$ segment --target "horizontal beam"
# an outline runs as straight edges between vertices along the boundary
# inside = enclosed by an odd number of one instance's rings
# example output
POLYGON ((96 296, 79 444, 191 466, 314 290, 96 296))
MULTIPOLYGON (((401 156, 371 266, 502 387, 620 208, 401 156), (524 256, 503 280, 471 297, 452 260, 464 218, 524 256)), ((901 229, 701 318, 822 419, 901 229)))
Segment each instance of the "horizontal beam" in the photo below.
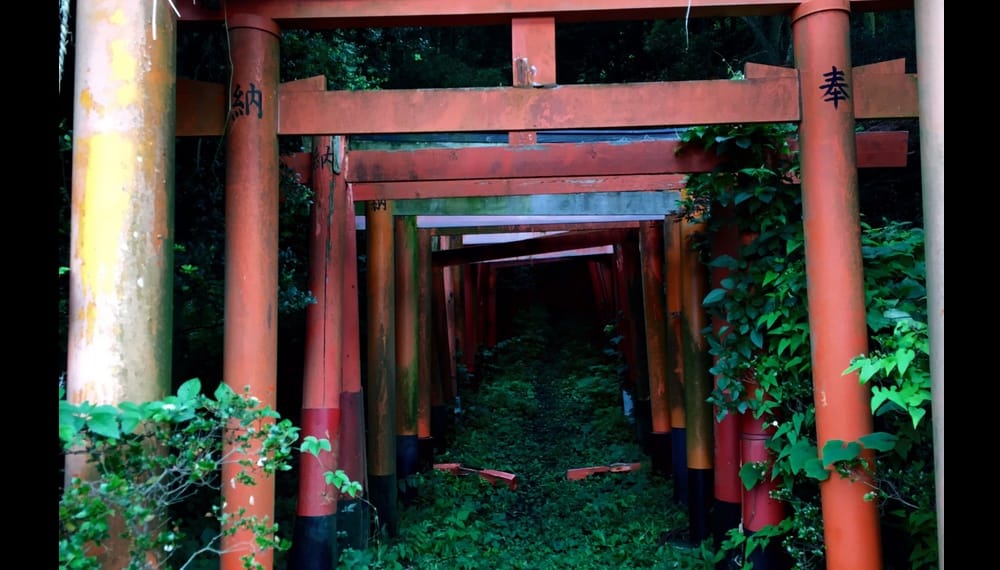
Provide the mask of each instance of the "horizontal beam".
MULTIPOLYGON (((796 78, 780 77, 746 80, 716 80, 586 85, 571 85, 532 89, 512 87, 349 91, 284 92, 280 94, 279 135, 301 135, 387 133, 498 131, 676 126, 735 123, 768 123, 795 122, 799 120, 798 82, 796 78)), ((873 91, 870 96, 896 98, 894 91, 883 93, 873 91)), ((916 99, 912 108, 916 117, 916 99)))
POLYGON ((619 143, 557 143, 515 146, 471 147, 454 149, 436 148, 413 150, 352 150, 348 181, 353 182, 392 182, 397 181, 495 179, 564 176, 595 176, 684 173, 709 171, 720 162, 714 153, 697 152, 678 155, 680 141, 659 140, 619 143))
MULTIPOLYGON (((552 192, 560 181, 552 179, 562 177, 579 177, 563 181, 562 190, 575 192, 600 189, 620 191, 675 188, 678 179, 670 176, 654 177, 641 175, 708 172, 719 162, 714 153, 691 149, 678 156, 679 141, 639 141, 625 143, 556 143, 515 147, 505 146, 383 151, 358 150, 350 152, 350 167, 346 175, 353 184, 356 201, 376 199, 441 198, 450 196, 552 192), (513 179, 501 183, 497 179, 513 179)), ((903 167, 907 164, 908 136, 907 131, 872 131, 856 133, 857 164, 859 168, 903 167)), ((282 156, 282 164, 298 174, 302 184, 310 184, 312 154, 301 152, 282 156)), ((790 148, 797 149, 797 141, 790 140, 790 148)))
POLYGON ((687 175, 675 174, 649 175, 524 178, 502 179, 398 182, 374 183, 353 183, 355 201, 364 201, 385 199, 410 201, 415 198, 434 199, 498 196, 593 193, 598 192, 627 192, 669 190, 681 190, 687 175))
MULTIPOLYGON (((589 221, 547 222, 538 221, 534 222, 510 223, 499 225, 438 225, 436 218, 424 222, 426 227, 431 227, 433 235, 460 235, 519 232, 555 232, 575 230, 635 229, 639 228, 640 220, 623 220, 605 219, 601 221, 589 221)), ((663 219, 663 216, 647 216, 646 219, 663 219)), ((418 228, 421 220, 427 217, 418 217, 418 228)), ((528 217, 530 218, 545 219, 542 217, 528 217)), ((455 223, 454 217, 448 217, 455 223)))
MULTIPOLYGON (((510 23, 510 18, 552 16, 558 22, 572 22, 606 20, 653 19, 789 14, 801 1, 745 0, 466 0, 462 2, 431 0, 228 0, 228 13, 247 12, 273 19, 284 29, 310 29, 365 27, 482 25, 510 23)), ((220 9, 206 9, 204 3, 178 3, 179 24, 224 21, 225 13, 220 9)), ((851 0, 851 12, 912 8, 913 1, 889 0, 851 0)))
POLYGON ((594 192, 589 193, 462 197, 442 199, 395 200, 393 206, 393 214, 401 215, 473 216, 477 215, 498 216, 570 216, 577 215, 600 216, 622 215, 641 216, 663 216, 678 211, 679 191, 662 191, 594 192))
MULTIPOLYGON (((279 89, 279 135, 293 135, 426 133, 683 126, 734 123, 772 123, 799 121, 798 79, 792 75, 741 80, 718 80, 589 85, 571 85, 534 89, 508 87, 486 88, 341 91, 279 89)), ((860 119, 918 117, 916 74, 860 73, 854 80, 855 117, 860 119)), ((178 78, 177 136, 221 136, 226 106, 222 86, 178 78)))
MULTIPOLYGON (((397 182, 556 177, 697 173, 711 171, 721 162, 715 153, 691 149, 679 154, 681 143, 675 139, 618 143, 561 143, 514 146, 421 149, 415 150, 351 150, 348 182, 397 182)), ((908 133, 904 131, 857 132, 858 167, 905 166, 908 133)))
POLYGON ((619 229, 571 232, 556 235, 498 244, 475 245, 432 252, 432 265, 437 267, 535 255, 546 253, 618 244, 626 240, 631 230, 619 229))

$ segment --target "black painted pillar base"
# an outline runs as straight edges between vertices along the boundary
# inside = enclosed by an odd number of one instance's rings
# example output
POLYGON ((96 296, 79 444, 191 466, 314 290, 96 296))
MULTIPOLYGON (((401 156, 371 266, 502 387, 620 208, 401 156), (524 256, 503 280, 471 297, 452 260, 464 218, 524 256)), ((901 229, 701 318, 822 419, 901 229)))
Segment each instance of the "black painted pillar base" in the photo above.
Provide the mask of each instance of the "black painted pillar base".
POLYGON ((689 494, 688 475, 686 451, 686 428, 681 428, 673 427, 670 432, 671 440, 671 457, 674 488, 674 502, 680 505, 687 505, 689 500, 689 494))
POLYGON ((672 469, 672 461, 671 450, 672 444, 670 432, 654 432, 650 434, 650 452, 652 468, 654 474, 661 475, 666 477, 671 475, 672 469))
POLYGON ((697 545, 706 539, 711 538, 710 511, 714 493, 714 469, 694 469, 688 468, 689 500, 688 509, 690 529, 690 540, 693 545, 697 545))
MULTIPOLYGON (((398 482, 403 483, 412 475, 418 472, 419 468, 419 450, 418 437, 415 435, 397 435, 396 440, 396 454, 397 476, 398 482)), ((404 485, 397 496, 404 505, 408 505, 412 504, 416 497, 416 489, 408 485, 404 485)))
POLYGON ((633 415, 636 422, 637 438, 638 442, 644 453, 651 454, 651 440, 650 435, 652 431, 651 404, 650 399, 634 399, 633 415))
POLYGON ((338 499, 337 524, 337 543, 339 552, 349 549, 360 551, 366 550, 369 546, 369 534, 371 526, 371 515, 369 505, 360 499, 345 496, 338 499))
MULTIPOLYGON (((741 523, 742 511, 742 504, 721 500, 717 498, 714 501, 711 516, 712 532, 716 549, 725 541, 727 533, 732 529, 738 529, 741 523)), ((735 560, 725 559, 716 564, 716 570, 727 570, 733 568, 738 568, 738 565, 734 566, 735 560)), ((753 567, 757 570, 757 565, 753 567)))
POLYGON ((369 475, 369 488, 372 506, 375 510, 372 517, 379 535, 389 538, 396 538, 398 534, 398 491, 396 474, 389 475, 369 475))
POLYGON ((433 441, 434 448, 434 453, 443 453, 445 450, 445 438, 448 431, 448 426, 447 411, 444 405, 431 406, 431 437, 433 441))
MULTIPOLYGON (((747 562, 752 562, 754 570, 787 570, 792 567, 792 562, 791 558, 783 547, 779 537, 769 541, 766 547, 762 549, 758 548, 747 556, 747 562)), ((753 535, 755 531, 746 531, 745 529, 744 534, 749 537, 753 535)))
POLYGON ((336 539, 337 533, 337 515, 311 516, 300 516, 296 517, 288 565, 289 570, 330 570, 336 567, 339 559, 336 539))
POLYGON ((435 438, 431 437, 418 438, 418 470, 421 472, 426 472, 432 469, 434 461, 435 451, 434 451, 436 443, 435 438))

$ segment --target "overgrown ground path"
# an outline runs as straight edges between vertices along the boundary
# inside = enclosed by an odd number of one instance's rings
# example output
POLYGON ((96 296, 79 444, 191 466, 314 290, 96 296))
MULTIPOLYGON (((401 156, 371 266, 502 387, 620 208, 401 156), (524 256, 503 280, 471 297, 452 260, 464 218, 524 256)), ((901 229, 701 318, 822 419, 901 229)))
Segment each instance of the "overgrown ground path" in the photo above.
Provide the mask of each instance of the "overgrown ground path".
POLYGON ((457 476, 440 470, 422 473, 413 478, 417 499, 400 512, 400 538, 365 553, 346 552, 342 557, 342 567, 428 568, 455 569, 537 569, 680 568, 676 550, 663 538, 687 527, 686 516, 674 501, 670 480, 653 474, 635 436, 635 429, 624 416, 615 360, 590 341, 582 340, 579 323, 552 322, 544 308, 536 307, 521 316, 519 336, 502 342, 483 358, 477 379, 464 385, 462 406, 446 451, 435 458, 436 463, 455 462, 471 467, 501 470, 517 474, 517 489, 495 486, 475 475, 457 476), (566 469, 619 463, 643 462, 643 467, 636 472, 600 474, 576 481, 567 480, 566 469))

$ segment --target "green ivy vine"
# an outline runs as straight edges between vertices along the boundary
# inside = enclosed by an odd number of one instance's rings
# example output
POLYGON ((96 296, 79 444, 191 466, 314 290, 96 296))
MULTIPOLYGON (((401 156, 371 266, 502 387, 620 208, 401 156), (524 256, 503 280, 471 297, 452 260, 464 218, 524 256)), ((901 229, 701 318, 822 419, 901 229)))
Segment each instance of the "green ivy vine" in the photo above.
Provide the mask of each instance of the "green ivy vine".
MULTIPOLYGON (((717 407, 719 420, 732 413, 751 414, 769 429, 768 447, 774 457, 770 466, 753 463, 743 465, 739 475, 748 490, 770 478, 778 487, 771 495, 786 502, 789 517, 754 540, 780 540, 797 568, 823 567, 824 551, 818 484, 831 476, 850 476, 867 469, 876 482, 865 498, 880 501, 883 526, 900 530, 910 539, 908 561, 912 568, 933 568, 937 560, 936 530, 932 468, 915 473, 911 465, 932 466, 933 458, 930 424, 930 387, 922 231, 904 222, 885 221, 880 228, 862 222, 862 248, 870 352, 845 363, 845 374, 858 371, 861 382, 871 386, 875 431, 855 441, 829 440, 820 453, 816 439, 807 300, 801 194, 797 153, 791 152, 788 141, 797 131, 793 124, 752 124, 693 127, 682 134, 679 153, 691 147, 715 152, 720 162, 714 172, 690 175, 681 208, 687 221, 706 222, 706 236, 735 227, 741 238, 738 254, 712 253, 705 255, 709 268, 729 271, 702 302, 710 317, 727 323, 718 330, 705 328, 716 384, 707 401, 717 407), (865 448, 875 452, 874 468, 861 457, 865 448)), ((747 542, 735 530, 720 549, 747 549, 747 542)))

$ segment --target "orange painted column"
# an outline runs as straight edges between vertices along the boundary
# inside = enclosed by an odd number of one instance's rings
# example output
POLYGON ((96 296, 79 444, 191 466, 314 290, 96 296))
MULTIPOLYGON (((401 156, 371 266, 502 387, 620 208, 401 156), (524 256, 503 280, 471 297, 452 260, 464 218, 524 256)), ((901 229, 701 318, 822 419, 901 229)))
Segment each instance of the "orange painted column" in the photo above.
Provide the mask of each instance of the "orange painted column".
MULTIPOLYGON (((714 460, 714 477, 713 534, 717 544, 721 544, 729 530, 739 528, 741 520, 742 484, 739 476, 740 462, 740 415, 730 409, 722 420, 716 420, 714 424, 715 451, 714 460)), ((716 259, 724 255, 739 260, 739 229, 735 224, 732 208, 723 208, 716 204, 712 208, 712 221, 729 222, 712 235, 712 258, 716 259)), ((711 289, 722 288, 722 282, 730 273, 729 268, 714 266, 711 270, 711 289)), ((715 336, 728 334, 728 323, 722 316, 713 316, 711 325, 715 336)), ((714 375, 713 379, 716 390, 719 386, 719 377, 714 375)), ((717 406, 713 408, 714 416, 718 418, 719 410, 717 406)), ((717 363, 718 357, 713 355, 712 364, 717 363)))
POLYGON ((366 203, 366 219, 368 275, 367 276, 367 382, 367 444, 369 495, 377 514, 380 530, 391 538, 398 534, 397 502, 398 496, 396 442, 397 429, 396 390, 394 237, 392 201, 379 200, 366 203))
POLYGON ((673 216, 666 216, 664 222, 665 277, 666 275, 665 296, 667 321, 666 332, 667 347, 665 364, 668 399, 670 406, 671 446, 671 460, 674 485, 674 501, 679 504, 687 504, 689 489, 688 490, 686 424, 684 384, 682 319, 681 321, 683 290, 682 243, 681 226, 685 223, 683 219, 673 216))
POLYGON ((682 292, 682 342, 683 352, 688 484, 688 507, 691 543, 697 544, 710 537, 710 515, 713 493, 714 429, 714 416, 712 407, 707 401, 712 389, 711 365, 707 342, 702 331, 708 324, 706 312, 702 303, 708 291, 708 270, 700 258, 700 253, 692 248, 704 231, 704 223, 693 224, 681 220, 681 261, 683 285, 682 292))
POLYGON ((587 265, 591 280, 591 286, 594 293, 594 303, 599 313, 602 324, 607 324, 611 323, 615 317, 614 313, 613 286, 609 267, 609 263, 605 260, 606 256, 602 256, 602 259, 588 260, 587 265))
POLYGON ((663 221, 642 221, 639 228, 642 283, 647 360, 649 401, 651 417, 650 452, 654 472, 667 476, 671 472, 670 421, 670 406, 666 378, 666 356, 667 348, 665 299, 663 221))
POLYGON ((623 242, 614 246, 616 295, 619 308, 619 329, 624 338, 621 344, 625 359, 627 375, 623 384, 632 396, 632 411, 635 421, 638 441, 645 452, 649 452, 648 436, 651 430, 648 383, 646 376, 646 363, 645 344, 640 337, 640 331, 644 329, 642 313, 638 309, 641 305, 641 282, 637 283, 640 278, 640 269, 637 231, 631 231, 623 242))
POLYGON ((336 547, 338 490, 325 481, 325 472, 339 468, 341 373, 343 290, 343 231, 334 225, 335 193, 344 191, 346 184, 341 174, 343 147, 340 137, 321 136, 313 138, 311 183, 315 198, 312 206, 309 248, 309 290, 317 301, 306 307, 305 317, 306 325, 301 432, 302 439, 309 436, 329 440, 332 449, 315 456, 306 452, 300 455, 298 501, 289 565, 292 570, 334 567, 339 557, 336 547))
MULTIPOLYGON (((227 141, 225 201, 226 240, 224 357, 223 368, 224 381, 238 394, 246 390, 265 407, 276 407, 279 176, 277 131, 279 52, 279 27, 271 20, 248 14, 231 14, 228 23, 231 61, 233 66, 228 102, 230 107, 227 141)), ((224 511, 236 517, 253 517, 274 521, 274 480, 257 467, 245 468, 233 460, 222 467, 224 511), (257 484, 245 485, 236 481, 236 476, 246 468, 257 484)), ((221 570, 244 569, 243 556, 251 555, 266 568, 273 567, 273 549, 257 547, 252 531, 242 529, 221 538, 221 570)), ((251 451, 246 457, 256 466, 257 456, 251 451)))
MULTIPOLYGON (((460 289, 456 288, 456 281, 461 274, 457 267, 450 266, 442 268, 442 282, 445 305, 445 312, 444 316, 446 335, 444 339, 447 345, 447 353, 443 371, 447 373, 444 389, 445 400, 450 404, 459 405, 458 385, 458 362, 460 345, 459 330, 459 304, 456 297, 460 289)), ((440 251, 452 248, 455 238, 451 236, 439 236, 440 251)))
MULTIPOLYGON (((465 278, 463 265, 450 268, 451 288, 450 295, 452 310, 453 332, 453 348, 456 367, 456 398, 458 393, 458 383, 462 381, 464 377, 463 368, 467 373, 468 367, 466 359, 469 349, 465 332, 467 314, 465 300, 467 296, 464 284, 465 278)), ((450 240, 450 249, 461 246, 461 236, 452 236, 450 240)))
MULTIPOLYGON (((399 482, 419 471, 418 431, 419 401, 419 367, 418 306, 419 302, 417 225, 415 216, 398 216, 393 218, 395 246, 394 251, 395 291, 395 366, 396 398, 395 412, 396 416, 396 475, 399 482)), ((400 493, 404 504, 409 504, 415 497, 411 487, 400 493)))
POLYGON ((476 306, 477 313, 476 340, 476 346, 480 348, 490 346, 487 340, 491 326, 491 318, 489 310, 489 305, 490 291, 489 280, 492 264, 488 263, 478 263, 475 267, 477 285, 476 306))
POLYGON ((434 350, 432 320, 432 289, 431 239, 430 230, 417 229, 417 296, 418 382, 417 426, 419 469, 423 471, 432 467, 433 462, 432 411, 432 398, 433 356, 434 350))
MULTIPOLYGON (((340 230, 342 234, 344 272, 342 276, 343 325, 341 354, 342 388, 340 399, 341 421, 339 454, 341 467, 350 480, 362 483, 363 493, 353 499, 348 495, 340 495, 338 502, 338 552, 348 548, 362 550, 367 549, 370 525, 370 510, 363 497, 368 494, 365 415, 364 409, 365 399, 361 381, 360 327, 357 252, 357 234, 352 186, 348 184, 341 193, 335 193, 334 228, 340 230)), ((347 152, 342 167, 342 173, 345 179, 349 170, 350 156, 347 152)))
MULTIPOLYGON (((72 185, 66 399, 75 404, 114 405, 163 399, 170 390, 173 328, 174 152, 175 139, 176 19, 165 3, 143 0, 134 2, 82 0, 77 5, 75 81, 74 87, 72 185)), ((111 519, 112 536, 100 558, 101 567, 117 570, 129 564, 129 543, 118 538, 119 520, 111 519)), ((67 454, 64 468, 67 485, 75 476, 87 481, 97 476, 83 454, 67 454)))
MULTIPOLYGON (((850 52, 850 6, 848 0, 809 0, 799 5, 792 13, 794 54, 799 73, 801 107, 800 150, 808 303, 818 445, 820 452, 829 440, 854 441, 872 431, 869 389, 859 382, 858 373, 844 374, 852 358, 868 352, 860 233, 853 103, 854 90, 850 52)), ((832 570, 860 570, 881 568, 881 548, 877 501, 866 501, 863 496, 871 490, 872 476, 858 471, 854 481, 834 473, 820 485, 827 567, 832 570)), ((866 453, 863 458, 871 464, 873 455, 866 453)))

